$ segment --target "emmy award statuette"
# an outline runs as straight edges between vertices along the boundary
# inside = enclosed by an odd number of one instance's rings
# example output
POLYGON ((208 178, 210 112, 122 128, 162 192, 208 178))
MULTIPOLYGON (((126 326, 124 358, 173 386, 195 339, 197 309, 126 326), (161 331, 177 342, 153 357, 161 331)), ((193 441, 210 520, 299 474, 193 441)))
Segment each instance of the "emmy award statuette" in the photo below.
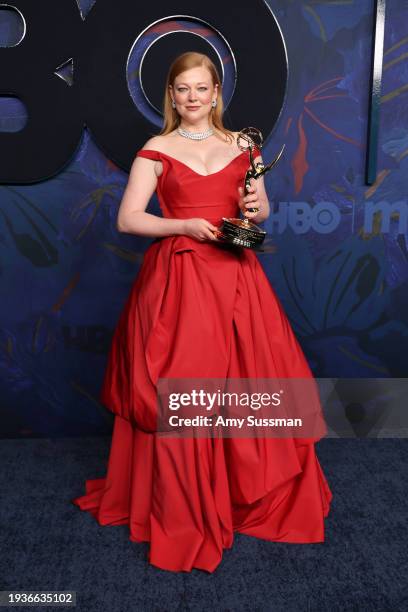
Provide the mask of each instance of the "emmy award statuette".
MULTIPOLYGON (((223 222, 217 234, 217 238, 225 242, 247 248, 256 249, 261 245, 267 233, 247 218, 227 218, 223 217, 223 222)), ((285 145, 284 144, 275 159, 267 165, 260 162, 254 163, 253 150, 256 146, 260 151, 264 140, 259 129, 252 127, 248 127, 239 132, 237 139, 238 147, 243 151, 249 151, 249 157, 250 167, 246 172, 244 180, 244 193, 246 196, 249 192, 251 178, 257 179, 268 171, 278 162, 282 155, 285 145)), ((246 209, 251 212, 256 212, 255 207, 246 209)))

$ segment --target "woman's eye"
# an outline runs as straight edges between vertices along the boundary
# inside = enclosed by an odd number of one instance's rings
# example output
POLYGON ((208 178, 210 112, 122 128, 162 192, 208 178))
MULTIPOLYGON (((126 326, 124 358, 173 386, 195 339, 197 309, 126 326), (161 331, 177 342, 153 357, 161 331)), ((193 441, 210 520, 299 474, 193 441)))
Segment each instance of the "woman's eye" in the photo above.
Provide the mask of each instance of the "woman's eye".
MULTIPOLYGON (((185 87, 182 87, 178 88, 178 91, 185 91, 186 89, 185 87)), ((205 87, 200 87, 199 89, 206 91, 208 89, 205 87)))

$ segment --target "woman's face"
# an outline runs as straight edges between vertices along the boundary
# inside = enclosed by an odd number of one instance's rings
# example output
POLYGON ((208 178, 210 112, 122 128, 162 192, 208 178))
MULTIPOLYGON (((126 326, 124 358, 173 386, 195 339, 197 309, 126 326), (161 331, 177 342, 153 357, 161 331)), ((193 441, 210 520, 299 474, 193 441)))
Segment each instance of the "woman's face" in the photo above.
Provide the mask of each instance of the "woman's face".
POLYGON ((195 122, 204 118, 210 114, 212 107, 212 101, 216 100, 218 85, 213 86, 211 74, 205 67, 195 67, 180 73, 175 79, 173 88, 169 86, 171 95, 176 104, 176 109, 180 116, 191 122, 195 122))

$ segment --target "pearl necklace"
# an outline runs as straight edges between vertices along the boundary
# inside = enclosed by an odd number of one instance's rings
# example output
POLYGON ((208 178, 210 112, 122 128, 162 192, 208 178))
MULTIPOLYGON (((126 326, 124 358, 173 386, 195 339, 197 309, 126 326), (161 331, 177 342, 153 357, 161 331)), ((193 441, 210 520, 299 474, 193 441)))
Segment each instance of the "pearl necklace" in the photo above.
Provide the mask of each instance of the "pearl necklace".
POLYGON ((190 132, 180 127, 178 127, 178 132, 180 135, 190 139, 197 140, 201 140, 207 138, 212 135, 214 131, 211 127, 206 130, 202 132, 190 132))

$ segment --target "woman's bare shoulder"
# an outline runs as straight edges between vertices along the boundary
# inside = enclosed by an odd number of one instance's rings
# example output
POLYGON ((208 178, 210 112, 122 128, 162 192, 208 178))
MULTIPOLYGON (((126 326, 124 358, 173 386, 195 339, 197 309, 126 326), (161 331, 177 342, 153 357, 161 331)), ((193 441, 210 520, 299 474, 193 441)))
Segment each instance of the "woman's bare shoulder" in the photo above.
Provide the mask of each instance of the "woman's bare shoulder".
POLYGON ((233 140, 232 144, 237 153, 241 152, 238 146, 238 136, 240 132, 238 131, 232 131, 231 129, 231 135, 232 133, 233 140))
POLYGON ((217 129, 216 131, 220 138, 226 142, 228 142, 231 137, 232 137, 236 139, 239 133, 237 130, 237 132, 227 129, 227 133, 223 132, 222 131, 217 129))
POLYGON ((141 150, 145 149, 156 150, 165 153, 167 144, 169 139, 169 135, 156 135, 147 140, 141 150))

